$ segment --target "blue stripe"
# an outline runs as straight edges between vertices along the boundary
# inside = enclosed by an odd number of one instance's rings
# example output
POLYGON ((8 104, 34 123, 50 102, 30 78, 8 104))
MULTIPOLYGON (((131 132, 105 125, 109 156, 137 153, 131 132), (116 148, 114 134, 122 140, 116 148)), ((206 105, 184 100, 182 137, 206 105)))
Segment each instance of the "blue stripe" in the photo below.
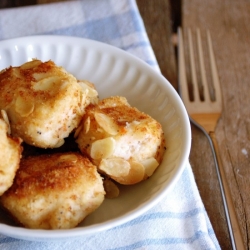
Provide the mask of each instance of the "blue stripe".
POLYGON ((119 19, 117 16, 112 16, 104 18, 97 20, 88 21, 75 25, 70 26, 65 28, 57 29, 52 31, 41 33, 41 35, 49 34, 60 35, 65 35, 83 37, 108 43, 115 39, 119 39, 124 36, 137 32, 144 32, 144 27, 136 21, 137 19, 137 12, 133 11, 129 11, 119 15, 119 19))
POLYGON ((158 61, 152 60, 146 60, 145 62, 151 66, 157 66, 155 65, 159 66, 157 62, 158 61))
POLYGON ((130 227, 130 226, 138 224, 143 222, 146 221, 157 219, 169 218, 178 219, 184 219, 194 217, 198 214, 202 213, 203 214, 205 210, 203 209, 205 208, 198 208, 182 213, 164 212, 160 212, 147 214, 139 217, 133 220, 119 226, 113 229, 109 229, 111 230, 115 230, 118 228, 130 227))
POLYGON ((134 249, 148 246, 157 245, 173 245, 174 243, 175 247, 177 244, 191 244, 197 240, 198 240, 209 235, 214 235, 214 233, 212 229, 211 230, 210 228, 209 233, 206 233, 201 231, 197 231, 192 237, 186 238, 157 238, 159 239, 154 238, 150 238, 140 241, 136 242, 132 244, 121 247, 109 249, 110 250, 121 250, 134 249))
POLYGON ((150 43, 145 41, 141 41, 141 42, 134 43, 128 46, 122 46, 121 49, 126 50, 126 51, 132 49, 134 49, 140 47, 145 47, 150 48, 150 43))
MULTIPOLYGON (((204 213, 204 208, 197 208, 183 213, 163 212, 159 212, 146 214, 141 216, 126 223, 121 225, 114 228, 109 229, 109 231, 115 230, 128 227, 139 224, 143 222, 151 220, 168 218, 179 219, 184 219, 193 217, 200 213, 204 213)), ((0 243, 5 243, 18 241, 17 239, 9 238, 5 238, 1 240, 0 239, 0 243)))
POLYGON ((5 237, 7 238, 0 239, 0 245, 9 243, 13 243, 16 242, 21 241, 21 240, 9 237, 5 237))

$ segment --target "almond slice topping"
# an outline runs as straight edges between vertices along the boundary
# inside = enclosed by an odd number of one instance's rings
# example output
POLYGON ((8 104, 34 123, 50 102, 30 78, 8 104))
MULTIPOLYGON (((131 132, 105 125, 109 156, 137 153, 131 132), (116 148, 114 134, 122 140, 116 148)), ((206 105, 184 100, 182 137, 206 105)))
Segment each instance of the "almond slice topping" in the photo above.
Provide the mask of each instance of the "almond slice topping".
POLYGON ((158 161, 153 157, 151 157, 146 159, 142 161, 141 160, 141 164, 144 166, 145 170, 145 174, 149 177, 151 176, 159 165, 158 161))
POLYGON ((74 138, 77 138, 81 131, 83 126, 81 123, 77 128, 74 134, 74 138))
POLYGON ((22 96, 18 96, 15 103, 15 110, 20 116, 25 117, 26 117, 32 113, 34 109, 34 105, 33 102, 26 101, 22 96))
POLYGON ((34 60, 27 62, 21 65, 20 68, 24 70, 30 69, 35 67, 41 64, 42 62, 39 60, 34 60))
POLYGON ((105 192, 106 192, 105 197, 109 199, 112 199, 118 197, 120 192, 118 187, 117 186, 112 180, 108 179, 104 179, 103 183, 105 192))
POLYGON ((1 110, 1 115, 8 128, 7 129, 7 134, 10 135, 11 133, 10 123, 8 117, 7 112, 5 110, 1 110))
POLYGON ((73 163, 77 162, 77 158, 78 159, 76 155, 72 154, 64 154, 66 155, 61 155, 59 158, 60 161, 66 161, 75 162, 73 163))
POLYGON ((90 127, 90 117, 88 116, 86 120, 84 121, 83 128, 86 135, 89 131, 90 127))
POLYGON ((87 96, 92 97, 97 97, 98 95, 98 93, 95 88, 90 85, 92 84, 79 80, 78 82, 80 86, 81 86, 84 91, 88 90, 87 91, 87 96))
POLYGON ((95 141, 92 143, 90 155, 93 159, 97 159, 106 158, 112 155, 114 151, 115 147, 115 141, 112 137, 109 137, 95 141))
POLYGON ((99 169, 103 171, 109 176, 112 178, 113 177, 124 177, 128 175, 130 170, 130 166, 129 162, 121 158, 109 158, 107 159, 102 159, 102 160, 99 166, 99 169))
POLYGON ((138 183, 144 179, 145 172, 145 168, 144 167, 141 163, 134 161, 129 161, 130 165, 130 170, 128 174, 129 175, 118 177, 112 177, 112 179, 113 179, 119 183, 125 185, 130 185, 138 183))
POLYGON ((117 134, 119 130, 118 127, 110 117, 102 113, 96 112, 94 114, 95 119, 100 127, 106 132, 111 135, 115 135, 117 134))
POLYGON ((56 89, 58 89, 59 85, 61 88, 61 85, 65 86, 69 83, 62 82, 62 79, 60 77, 56 76, 48 76, 50 77, 45 77, 38 81, 33 83, 33 84, 32 88, 36 91, 50 91, 56 89))

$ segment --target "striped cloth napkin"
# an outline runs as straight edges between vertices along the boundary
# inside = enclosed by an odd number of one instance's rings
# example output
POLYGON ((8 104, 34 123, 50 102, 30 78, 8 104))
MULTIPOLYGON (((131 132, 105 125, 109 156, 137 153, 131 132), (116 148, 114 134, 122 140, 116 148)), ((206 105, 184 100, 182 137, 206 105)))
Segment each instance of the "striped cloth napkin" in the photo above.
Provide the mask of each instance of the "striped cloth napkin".
MULTIPOLYGON (((149 249, 220 249, 219 245, 199 194, 190 165, 188 161, 183 173, 174 187, 161 202, 137 218, 117 227, 91 235, 64 241, 33 242, 8 237, 0 234, 0 250, 29 250, 58 249, 62 250, 95 249, 104 250, 149 249)), ((0 40, 31 35, 62 35, 82 37, 96 40, 116 46, 137 56, 159 71, 158 65, 143 25, 135 0, 80 0, 18 8, 0 9, 0 40)))

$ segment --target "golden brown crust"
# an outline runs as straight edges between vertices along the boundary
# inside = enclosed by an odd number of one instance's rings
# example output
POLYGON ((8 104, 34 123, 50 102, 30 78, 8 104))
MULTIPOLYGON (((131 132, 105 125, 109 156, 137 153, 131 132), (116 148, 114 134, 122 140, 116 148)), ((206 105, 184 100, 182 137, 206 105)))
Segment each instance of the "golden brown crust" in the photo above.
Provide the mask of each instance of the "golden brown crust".
POLYGON ((0 75, 0 80, 1 104, 4 106, 8 106, 14 99, 16 95, 13 95, 13 91, 20 88, 20 85, 24 90, 20 90, 20 94, 25 100, 30 101, 34 101, 34 98, 39 98, 39 100, 45 100, 51 97, 51 91, 42 91, 34 92, 31 85, 39 80, 34 77, 36 74, 40 74, 44 73, 48 76, 61 76, 60 71, 55 70, 57 66, 51 61, 44 63, 38 60, 36 60, 31 68, 13 67, 12 66, 4 70, 0 75))
POLYGON ((4 109, 7 112, 10 123, 12 134, 20 137, 28 144, 43 148, 53 148, 61 146, 64 142, 64 140, 79 124, 86 105, 86 100, 91 101, 87 97, 87 91, 77 81, 75 77, 51 61, 43 62, 39 60, 34 60, 17 67, 10 67, 0 73, 0 109, 4 109))
MULTIPOLYGON (((45 62, 34 60, 17 67, 10 67, 0 72, 0 109, 4 109, 12 135, 18 136, 22 138, 15 138, 5 135, 8 146, 1 144, 1 132, 0 136, 0 157, 1 151, 6 153, 6 148, 13 153, 12 159, 14 163, 6 191, 0 198, 0 203, 18 223, 29 228, 38 228, 49 229, 74 227, 99 206, 103 201, 105 193, 101 176, 93 164, 97 165, 100 172, 121 184, 129 185, 137 183, 148 178, 161 163, 165 149, 165 140, 161 125, 150 116, 129 105, 126 98, 118 96, 110 97, 100 101, 94 84, 84 80, 78 80, 72 75, 51 61, 45 62), (80 153, 67 152, 70 147, 61 147, 65 138, 70 138, 70 134, 76 127, 75 137, 81 152, 90 158, 86 158, 80 153), (26 156, 20 161, 22 150, 21 144, 22 139, 33 149, 42 148, 32 156, 26 156), (17 171, 13 185, 11 184, 17 171), (44 154, 45 152, 54 152, 50 154, 44 154), (56 147, 60 147, 59 151, 55 150, 56 147), (63 151, 66 153, 54 153, 63 151), (51 151, 46 150, 52 147, 51 151)), ((116 197, 119 193, 119 189, 114 189, 113 182, 109 187, 112 192, 111 196, 116 197)), ((0 178, 1 176, 1 168, 9 165, 10 161, 4 165, 0 165, 0 178)), ((0 195, 3 182, 0 182, 0 195)), ((4 129, 6 133, 6 120, 4 129)))
POLYGON ((0 198, 2 204, 23 226, 31 228, 44 228, 48 229, 57 228, 70 228, 74 227, 83 220, 86 216, 97 208, 102 203, 105 194, 101 177, 97 172, 96 167, 89 160, 78 153, 57 153, 59 154, 34 156, 22 160, 14 182, 10 189, 0 198))
POLYGON ((165 149, 165 140, 161 124, 148 115, 129 105, 125 97, 115 96, 104 99, 96 105, 90 105, 86 108, 86 112, 81 123, 80 130, 77 134, 77 143, 82 153, 88 155, 91 159, 98 167, 100 172, 107 174, 111 178, 122 184, 133 184, 141 181, 151 175, 162 160, 165 149), (124 171, 111 172, 114 170, 123 167, 124 171), (145 166, 145 173, 143 172, 145 166))
POLYGON ((8 127, 6 123, 1 118, 0 120, 0 160, 1 158, 0 165, 0 195, 1 195, 12 185, 16 172, 19 167, 20 159, 22 156, 22 151, 23 149, 21 145, 22 141, 20 138, 14 138, 8 135, 7 133, 8 127))
POLYGON ((42 192, 46 189, 46 192, 53 191, 60 193, 67 189, 72 188, 77 179, 81 178, 82 175, 84 175, 91 181, 95 182, 96 176, 93 172, 93 168, 95 168, 91 162, 86 158, 76 154, 77 153, 67 154, 42 155, 34 157, 28 157, 22 160, 19 171, 17 173, 16 180, 7 194, 20 198, 31 195, 35 195, 42 192), (84 166, 84 168, 79 168, 79 165, 84 166))

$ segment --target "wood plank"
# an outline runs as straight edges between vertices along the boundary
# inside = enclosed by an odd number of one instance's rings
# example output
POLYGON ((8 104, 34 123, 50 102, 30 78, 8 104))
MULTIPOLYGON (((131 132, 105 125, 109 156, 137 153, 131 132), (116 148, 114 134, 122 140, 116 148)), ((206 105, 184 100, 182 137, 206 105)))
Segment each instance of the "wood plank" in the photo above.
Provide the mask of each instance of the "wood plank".
MULTIPOLYGON (((250 54, 249 47, 250 35, 249 18, 250 3, 244 0, 236 1, 210 0, 211 1, 193 0, 183 0, 183 27, 189 27, 194 28, 199 27, 203 31, 209 29, 212 36, 222 90, 224 110, 216 130, 216 134, 220 149, 222 161, 225 169, 234 203, 242 231, 246 248, 250 246, 249 240, 250 206, 249 192, 250 180, 249 156, 250 148, 250 131, 249 114, 250 100, 248 96, 250 92, 250 71, 248 70, 250 66, 250 54)), ((228 249, 228 238, 224 233, 224 222, 223 209, 212 203, 215 198, 214 196, 218 196, 217 187, 214 182, 213 165, 210 159, 210 153, 206 151, 208 147, 206 139, 194 131, 193 142, 193 147, 190 159, 197 177, 206 176, 207 180, 206 183, 201 183, 197 180, 205 205, 223 249, 228 249), (199 152, 204 160, 204 164, 201 165, 199 152)))
POLYGON ((177 90, 177 82, 175 53, 174 48, 172 44, 172 29, 171 14, 171 10, 170 1, 166 0, 148 1, 142 0, 137 0, 137 4, 141 15, 144 22, 145 27, 153 49, 160 67, 162 73, 169 81, 177 90))
POLYGON ((21 0, 23 1, 17 0, 10 0, 12 1, 6 0, 1 0, 0 3, 0 8, 8 8, 15 7, 24 6, 36 4, 36 0, 21 0))

